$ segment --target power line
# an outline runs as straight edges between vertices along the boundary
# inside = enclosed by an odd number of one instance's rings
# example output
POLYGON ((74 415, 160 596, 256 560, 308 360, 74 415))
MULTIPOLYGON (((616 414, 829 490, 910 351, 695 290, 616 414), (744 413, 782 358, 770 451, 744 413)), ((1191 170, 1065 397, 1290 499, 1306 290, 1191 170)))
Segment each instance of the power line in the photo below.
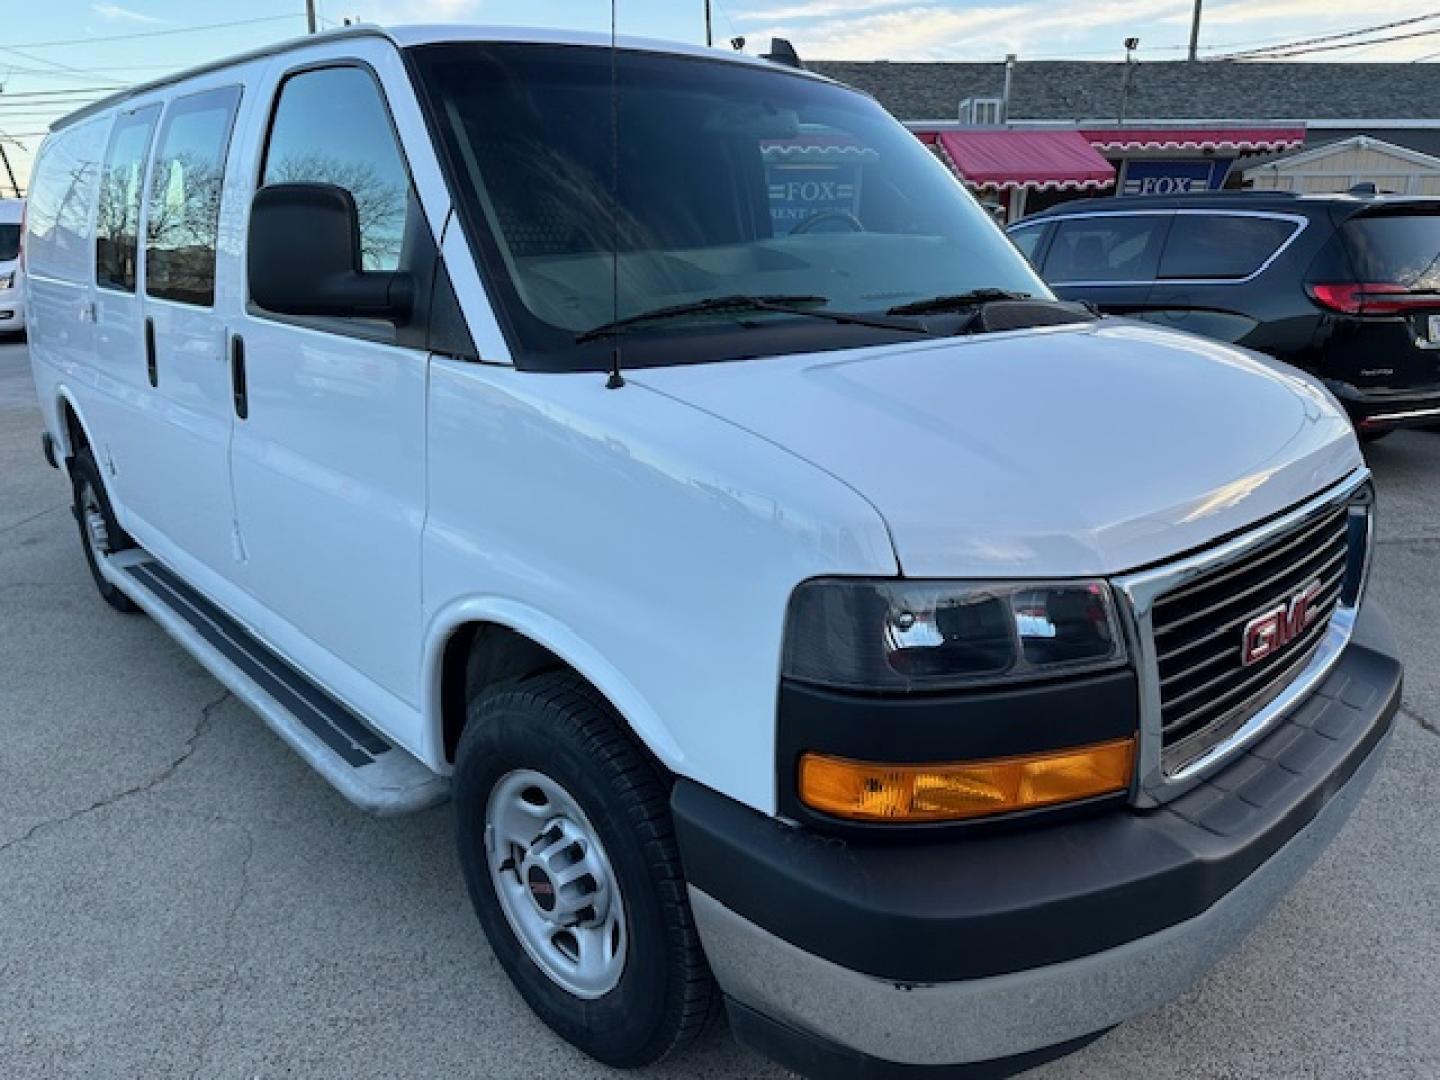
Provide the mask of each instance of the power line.
POLYGON ((33 56, 10 46, 0 46, 0 52, 11 54, 33 63, 43 64, 57 71, 72 75, 79 74, 90 76, 105 75, 103 71, 92 69, 88 71, 67 65, 41 57, 33 56))
POLYGON ((18 48, 48 48, 167 36, 266 23, 303 17, 302 13, 286 13, 262 17, 158 30, 27 43, 18 43, 18 48))
POLYGON ((1252 59, 1260 60, 1276 58, 1287 58, 1325 52, 1390 43, 1440 34, 1440 27, 1367 40, 1315 46, 1281 53, 1268 54, 1263 57, 1255 57, 1252 59))
POLYGON ((1440 10, 1423 15, 1390 22, 1293 41, 1246 50, 1218 57, 1212 59, 1245 59, 1278 52, 1287 52, 1309 46, 1338 41, 1366 35, 1380 31, 1410 25, 1440 17, 1440 10))
POLYGON ((6 99, 40 97, 51 98, 92 93, 111 93, 111 87, 81 87, 52 90, 9 92, 0 91, 6 99))

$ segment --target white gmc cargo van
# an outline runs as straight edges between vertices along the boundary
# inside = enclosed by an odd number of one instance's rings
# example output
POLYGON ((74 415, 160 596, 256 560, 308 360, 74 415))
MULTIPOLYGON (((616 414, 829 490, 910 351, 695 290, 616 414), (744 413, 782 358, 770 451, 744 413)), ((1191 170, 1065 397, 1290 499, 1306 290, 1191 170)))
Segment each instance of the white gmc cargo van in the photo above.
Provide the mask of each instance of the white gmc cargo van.
POLYGON ((39 156, 26 235, 34 373, 45 416, 44 452, 70 476, 83 549, 105 600, 152 616, 353 802, 387 814, 454 800, 461 863, 483 929, 521 994, 560 1035, 606 1063, 638 1066, 686 1042, 722 999, 736 1036, 798 1070, 825 1077, 1018 1069, 1064 1052, 1181 992, 1260 919, 1332 838, 1375 770, 1400 694, 1401 669, 1380 613, 1361 605, 1371 539, 1372 488, 1346 416, 1309 376, 1217 343, 1097 318, 1056 300, 943 165, 867 96, 779 63, 653 43, 449 28, 323 34, 129 91, 59 122, 39 156))
POLYGON ((15 199, 0 199, 0 338, 24 330, 25 323, 19 262, 20 239, 23 222, 23 202, 15 199))

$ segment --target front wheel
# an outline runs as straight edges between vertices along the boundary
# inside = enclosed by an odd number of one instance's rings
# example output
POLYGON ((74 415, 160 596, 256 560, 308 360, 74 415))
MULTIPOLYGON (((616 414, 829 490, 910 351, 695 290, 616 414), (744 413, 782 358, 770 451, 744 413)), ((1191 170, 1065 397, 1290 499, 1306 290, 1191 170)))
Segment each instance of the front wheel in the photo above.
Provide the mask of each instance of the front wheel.
POLYGON ((655 1062, 699 1033, 711 1011, 715 990, 694 926, 669 813, 667 782, 605 701, 583 681, 568 672, 552 672, 483 692, 468 703, 467 724, 458 749, 453 787, 460 860, 475 909, 498 960, 531 1008, 558 1034, 594 1058, 618 1068, 655 1062))

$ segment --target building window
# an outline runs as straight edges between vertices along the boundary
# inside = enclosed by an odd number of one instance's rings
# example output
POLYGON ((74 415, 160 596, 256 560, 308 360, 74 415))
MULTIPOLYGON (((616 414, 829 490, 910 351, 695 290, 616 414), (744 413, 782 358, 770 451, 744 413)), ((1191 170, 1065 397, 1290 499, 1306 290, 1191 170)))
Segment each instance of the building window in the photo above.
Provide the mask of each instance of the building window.
POLYGON ((961 101, 959 109, 959 119, 963 123, 975 126, 996 126, 1002 122, 1001 113, 1002 102, 1000 98, 968 98, 961 101))

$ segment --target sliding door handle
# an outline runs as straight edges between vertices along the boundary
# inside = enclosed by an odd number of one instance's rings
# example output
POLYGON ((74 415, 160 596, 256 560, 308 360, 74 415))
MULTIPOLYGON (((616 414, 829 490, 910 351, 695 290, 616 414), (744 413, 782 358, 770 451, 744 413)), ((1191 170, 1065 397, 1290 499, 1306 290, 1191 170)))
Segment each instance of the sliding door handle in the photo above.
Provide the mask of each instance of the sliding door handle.
POLYGON ((153 319, 146 317, 144 325, 144 340, 145 344, 148 380, 152 388, 158 387, 158 369, 157 365, 155 333, 153 319))
POLYGON ((230 357, 231 367, 232 397, 235 415, 242 420, 248 418, 248 400, 244 341, 240 335, 236 334, 231 337, 230 357))

